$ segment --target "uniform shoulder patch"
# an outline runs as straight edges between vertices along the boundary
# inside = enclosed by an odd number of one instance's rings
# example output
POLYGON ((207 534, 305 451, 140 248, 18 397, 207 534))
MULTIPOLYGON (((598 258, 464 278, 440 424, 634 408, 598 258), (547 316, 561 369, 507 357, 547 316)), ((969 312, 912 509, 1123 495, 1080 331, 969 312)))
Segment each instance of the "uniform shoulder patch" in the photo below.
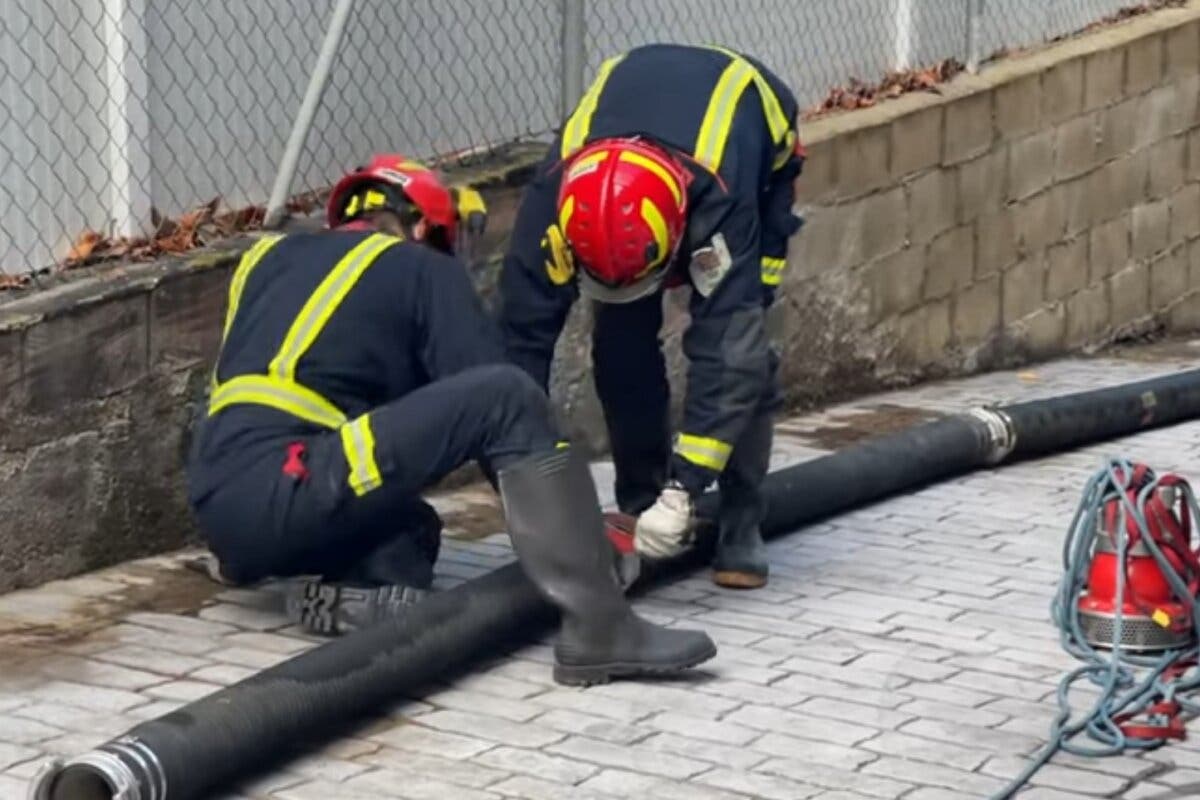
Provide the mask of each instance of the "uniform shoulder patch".
POLYGON ((553 285, 560 286, 567 284, 574 276, 575 269, 571 252, 558 226, 552 223, 548 228, 545 236, 542 241, 542 247, 545 258, 544 266, 548 277, 553 285))
POLYGON ((727 244, 722 234, 718 233, 713 236, 708 246, 693 251, 690 259, 689 270, 693 286, 704 298, 710 296, 728 273, 732 265, 732 258, 727 244))

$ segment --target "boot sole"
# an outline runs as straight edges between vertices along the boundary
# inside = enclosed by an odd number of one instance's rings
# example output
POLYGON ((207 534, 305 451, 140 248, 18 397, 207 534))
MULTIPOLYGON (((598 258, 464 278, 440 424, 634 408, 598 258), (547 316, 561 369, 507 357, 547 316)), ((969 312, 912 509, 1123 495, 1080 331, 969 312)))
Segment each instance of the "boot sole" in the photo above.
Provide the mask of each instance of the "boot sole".
POLYGON ((340 633, 336 616, 341 594, 337 587, 311 583, 304 586, 301 595, 295 599, 295 607, 289 609, 289 615, 308 633, 321 636, 332 637, 340 633))
POLYGON ((768 575, 738 571, 716 570, 712 577, 714 583, 725 588, 744 589, 755 589, 764 587, 768 582, 768 575))
POLYGON ((711 659, 717 654, 715 643, 703 652, 683 661, 660 665, 635 662, 616 662, 599 665, 568 665, 556 664, 553 671, 554 680, 561 684, 571 686, 587 686, 605 684, 617 678, 624 678, 671 675, 687 670, 711 659))

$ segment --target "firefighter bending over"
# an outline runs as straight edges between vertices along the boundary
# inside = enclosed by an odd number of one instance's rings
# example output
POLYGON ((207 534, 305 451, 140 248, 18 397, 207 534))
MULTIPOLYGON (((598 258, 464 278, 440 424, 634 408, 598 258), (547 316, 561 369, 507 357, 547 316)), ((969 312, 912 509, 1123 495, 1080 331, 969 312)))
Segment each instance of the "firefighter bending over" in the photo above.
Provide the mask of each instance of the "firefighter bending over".
POLYGON ((723 48, 661 45, 642 46, 607 60, 565 125, 526 193, 503 268, 501 321, 509 356, 546 388, 555 344, 578 293, 595 301, 592 352, 595 384, 605 412, 616 469, 616 494, 621 511, 637 515, 636 546, 647 557, 667 557, 686 547, 692 533, 693 500, 716 480, 721 496, 714 578, 720 585, 753 588, 767 583, 768 565, 759 528, 764 509, 760 489, 770 459, 773 414, 780 402, 775 378, 779 358, 768 344, 763 321, 782 277, 788 239, 802 224, 792 211, 794 182, 801 171, 804 153, 795 132, 796 100, 779 78, 754 59, 723 48), (671 453, 668 384, 658 335, 663 318, 662 289, 690 284, 690 324, 681 342, 689 363, 683 423, 671 453))
POLYGON ((559 440, 546 395, 523 371, 505 362, 497 333, 484 311, 463 266, 450 255, 464 204, 482 214, 482 202, 469 189, 456 196, 429 169, 398 156, 383 156, 340 181, 329 201, 330 232, 265 236, 245 254, 232 280, 224 334, 208 407, 190 463, 190 497, 200 526, 226 577, 243 584, 270 577, 315 576, 293 600, 292 610, 310 630, 334 635, 396 615, 430 586, 440 538, 440 520, 418 493, 472 458, 496 475, 514 548, 529 578, 564 612, 554 676, 565 683, 591 683, 622 676, 681 670, 711 658, 716 649, 705 633, 658 628, 633 614, 616 577, 594 485, 585 459, 559 440))

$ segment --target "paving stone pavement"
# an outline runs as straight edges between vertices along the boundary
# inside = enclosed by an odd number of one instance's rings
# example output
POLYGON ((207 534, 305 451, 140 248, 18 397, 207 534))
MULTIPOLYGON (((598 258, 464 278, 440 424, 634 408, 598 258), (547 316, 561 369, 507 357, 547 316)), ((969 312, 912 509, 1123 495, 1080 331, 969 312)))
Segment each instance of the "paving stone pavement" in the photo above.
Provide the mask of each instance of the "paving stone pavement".
MULTIPOLYGON (((481 666, 450 685, 430 686, 364 722, 357 732, 234 789, 226 798, 326 799, 675 798, 690 800, 891 798, 945 800, 985 797, 1001 787, 1040 746, 1053 716, 1055 682, 1073 663, 1060 649, 1046 611, 1059 571, 1059 547, 1084 481, 1105 455, 1122 452, 1200 480, 1200 420, 1063 455, 976 473, 822 522, 770 543, 774 569, 769 588, 748 594, 719 590, 701 573, 651 592, 637 603, 654 620, 707 629, 720 645, 720 655, 687 681, 567 689, 551 683, 549 638, 481 666)), ((54 754, 76 754, 130 728, 314 646, 283 618, 278 591, 227 590, 180 566, 193 552, 167 555, 0 597, 0 798, 21 798, 38 767, 54 754)), ((773 460, 776 466, 809 459, 859 438, 983 403, 1013 402, 1130 381, 1195 366, 1200 349, 1177 346, 1102 358, 1069 360, 878 395, 781 422, 773 460)), ((1021 796, 1027 800, 1102 797, 1166 800, 1200 794, 1200 741, 1186 741, 1149 754, 1094 761, 1060 755, 1021 796)), ((512 559, 490 491, 474 487, 435 498, 449 528, 437 584, 447 588, 512 559)), ((609 502, 610 467, 596 464, 599 484, 609 502)))

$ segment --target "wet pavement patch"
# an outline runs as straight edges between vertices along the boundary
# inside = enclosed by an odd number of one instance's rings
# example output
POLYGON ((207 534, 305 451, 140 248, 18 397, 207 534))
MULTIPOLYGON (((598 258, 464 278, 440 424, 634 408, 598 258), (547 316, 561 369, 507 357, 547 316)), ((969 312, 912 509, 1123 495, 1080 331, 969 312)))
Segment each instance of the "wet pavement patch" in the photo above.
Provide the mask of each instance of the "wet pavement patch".
POLYGON ((803 440, 817 448, 834 451, 870 438, 895 433, 942 416, 937 412, 926 409, 883 403, 865 407, 832 417, 816 427, 802 427, 783 424, 776 427, 779 432, 803 440))
POLYGON ((193 615, 213 597, 226 589, 203 575, 177 564, 132 563, 122 566, 119 571, 95 573, 93 585, 82 584, 69 593, 47 594, 44 590, 37 593, 19 592, 0 598, 0 658, 17 658, 21 652, 74 643, 128 615, 140 611, 152 611, 165 614, 193 615), (54 602, 47 602, 48 595, 54 597, 54 602))

